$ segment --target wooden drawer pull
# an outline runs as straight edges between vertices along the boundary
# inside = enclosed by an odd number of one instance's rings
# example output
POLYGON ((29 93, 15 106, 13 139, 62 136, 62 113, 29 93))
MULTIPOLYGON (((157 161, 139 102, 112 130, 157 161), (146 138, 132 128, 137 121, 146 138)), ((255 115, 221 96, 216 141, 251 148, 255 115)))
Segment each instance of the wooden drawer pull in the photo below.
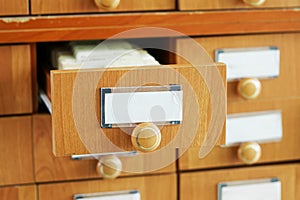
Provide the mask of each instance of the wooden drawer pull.
POLYGON ((122 164, 120 159, 118 157, 114 156, 107 156, 102 158, 101 158, 97 164, 96 171, 97 169, 98 174, 107 179, 113 179, 119 176, 121 172, 122 168, 122 164))
POLYGON ((259 6, 265 3, 266 0, 243 0, 245 3, 251 6, 259 6))
POLYGON ((239 95, 246 99, 255 99, 260 95, 262 88, 261 83, 258 79, 254 78, 247 78, 242 80, 241 79, 238 85, 238 91, 239 95))
POLYGON ((98 8, 105 9, 114 9, 114 8, 118 7, 118 6, 120 2, 120 0, 94 0, 95 3, 98 8))
POLYGON ((254 142, 246 142, 241 145, 238 150, 238 156, 241 161, 246 164, 253 164, 257 162, 260 159, 261 155, 261 148, 259 144, 254 142))
POLYGON ((131 140, 134 147, 138 150, 144 152, 150 152, 155 150, 160 145, 161 139, 161 134, 160 130, 155 124, 151 123, 141 123, 143 124, 139 124, 133 131, 131 136, 131 140))

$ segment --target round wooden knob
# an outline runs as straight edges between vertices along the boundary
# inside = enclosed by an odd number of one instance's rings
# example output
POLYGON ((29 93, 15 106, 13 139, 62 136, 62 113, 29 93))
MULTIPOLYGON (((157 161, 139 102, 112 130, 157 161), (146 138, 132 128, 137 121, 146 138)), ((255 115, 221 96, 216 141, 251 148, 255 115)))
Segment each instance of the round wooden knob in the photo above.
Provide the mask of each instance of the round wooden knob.
POLYGON ((107 9, 113 9, 117 7, 118 7, 118 6, 120 2, 120 0, 94 0, 95 3, 98 8, 107 9))
POLYGON ((262 88, 261 84, 259 80, 255 78, 246 78, 248 79, 244 79, 240 80, 239 84, 238 85, 238 92, 243 98, 248 99, 253 99, 257 98, 260 95, 262 88))
POLYGON ((160 145, 161 139, 161 134, 159 129, 155 124, 149 123, 142 123, 135 127, 135 128, 132 133, 131 138, 132 143, 135 148, 140 151, 144 152, 148 152, 153 151, 160 145))
POLYGON ((246 142, 241 145, 238 150, 238 155, 239 159, 245 163, 246 164, 253 164, 255 163, 260 159, 261 155, 261 148, 259 144, 254 142, 246 142))
POLYGON ((251 6, 259 6, 265 3, 266 0, 243 0, 245 3, 251 6))
POLYGON ((97 164, 97 167, 96 167, 98 174, 100 174, 103 178, 110 179, 114 179, 114 178, 118 177, 121 172, 122 168, 122 163, 121 163, 120 159, 115 156, 106 156, 108 157, 101 158, 97 164))

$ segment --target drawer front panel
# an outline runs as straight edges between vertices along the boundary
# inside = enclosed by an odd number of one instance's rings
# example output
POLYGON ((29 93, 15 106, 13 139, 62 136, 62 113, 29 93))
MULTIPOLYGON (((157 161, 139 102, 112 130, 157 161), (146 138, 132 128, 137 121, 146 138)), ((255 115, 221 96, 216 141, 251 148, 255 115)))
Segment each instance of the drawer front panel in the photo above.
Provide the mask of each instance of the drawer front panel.
MULTIPOLYGON (((98 178, 101 176, 97 173, 96 168, 98 160, 97 159, 83 160, 72 160, 71 156, 63 157, 55 157, 53 153, 52 145, 51 116, 49 115, 35 115, 33 118, 34 142, 35 169, 36 182, 46 182, 62 180, 82 179, 89 178, 98 178)), ((175 172, 175 162, 169 166, 153 173, 160 173, 175 172)), ((128 173, 123 172, 120 176, 127 175, 133 175, 128 173)), ((174 156, 175 158, 175 151, 174 156)))
MULTIPOLYGON (((183 97, 183 119, 181 124, 169 125, 165 125, 161 130, 161 142, 159 148, 166 147, 175 137, 180 138, 180 134, 184 133, 184 141, 182 138, 180 143, 188 142, 193 146, 200 146, 207 134, 208 122, 207 114, 211 108, 208 89, 202 77, 195 68, 188 66, 159 66, 161 67, 139 68, 131 68, 104 70, 89 70, 78 73, 84 77, 85 85, 81 85, 76 89, 80 91, 81 97, 75 100, 80 103, 80 107, 84 107, 89 115, 97 115, 98 119, 97 122, 80 117, 74 115, 74 87, 78 71, 52 71, 52 94, 51 98, 53 111, 52 116, 55 152, 57 156, 66 155, 92 153, 114 152, 117 150, 112 150, 109 142, 104 142, 98 138, 99 134, 103 131, 105 135, 113 144, 122 149, 128 151, 136 150, 132 144, 131 135, 124 132, 124 129, 114 128, 100 128, 100 110, 98 102, 93 108, 92 103, 87 104, 86 95, 82 95, 84 91, 91 91, 91 84, 85 84, 91 80, 100 80, 97 84, 97 89, 117 86, 119 80, 127 80, 122 82, 122 87, 138 87, 142 83, 158 83, 162 85, 176 84, 182 85, 183 97), (183 129, 194 130, 196 135, 196 141, 186 135, 183 129), (84 137, 86 137, 85 144, 92 142, 94 149, 89 152, 84 145, 84 137), (199 123, 195 116, 190 117, 198 112, 194 107, 199 107, 200 123, 196 124, 192 122, 199 123), (89 135, 83 136, 78 133, 84 129, 84 133, 89 133, 89 135), (193 99, 199 99, 194 102, 193 99), (78 125, 81 122, 82 126, 78 125)), ((219 71, 214 71, 220 75, 221 80, 220 83, 224 85, 225 75, 225 65, 218 65, 219 71)), ((87 101, 100 102, 100 95, 97 96, 92 98, 87 101)), ((213 73, 213 68, 203 67, 204 70, 208 70, 208 73, 213 73)), ((223 107, 218 109, 225 109, 226 105, 222 102, 223 107)), ((222 87, 221 89, 227 89, 222 87)))
POLYGON ((47 200, 54 199, 59 199, 72 200, 75 194, 81 194, 97 193, 106 192, 115 192, 129 190, 139 190, 140 194, 142 200, 163 199, 177 200, 176 189, 176 174, 171 175, 152 176, 144 177, 128 178, 124 178, 113 180, 99 180, 91 181, 75 182, 52 184, 43 184, 39 185, 39 199, 47 200))
POLYGON ((29 185, 27 186, 20 186, 4 187, 0 188, 0 199, 19 200, 35 200, 37 199, 37 195, 36 186, 34 185, 29 185))
POLYGON ((0 0, 0 16, 11 15, 28 15, 29 13, 29 5, 27 0, 12 0, 8 1, 4 0, 0 0))
POLYGON ((31 117, 10 117, 8 118, 0 118, 0 157, 1 161, 0 170, 0 185, 5 185, 25 183, 31 183, 34 181, 33 172, 33 163, 32 140, 32 132, 31 117))
POLYGON ((32 0, 31 3, 32 14, 47 14, 68 13, 72 13, 105 12, 109 12, 132 11, 156 10, 175 10, 175 0, 164 0, 160 1, 152 0, 142 0, 144 1, 136 0, 120 0, 119 4, 116 8, 106 9, 102 7, 98 8, 94 0, 59 0, 54 2, 50 0, 32 0))
MULTIPOLYGON (((198 38, 194 39, 208 52, 212 59, 215 59, 215 52, 217 49, 232 48, 249 48, 273 46, 277 47, 280 51, 280 71, 278 77, 271 79, 261 79, 261 94, 255 99, 266 99, 284 97, 291 97, 300 96, 300 78, 299 80, 300 69, 297 65, 300 61, 300 57, 296 55, 299 50, 300 34, 273 34, 271 35, 253 35, 233 36, 211 37, 198 38)), ((239 101, 244 101, 244 99, 239 95, 237 90, 238 86, 238 81, 228 82, 228 102, 239 101)), ((185 40, 183 39, 177 41, 177 49, 179 52, 183 51, 187 51, 190 49, 185 44, 185 40)), ((177 57, 177 63, 184 63, 185 61, 177 57)))
POLYGON ((281 183, 281 200, 296 200, 295 195, 296 191, 295 186, 297 185, 296 168, 300 165, 294 165, 285 165, 269 166, 246 168, 219 170, 204 172, 181 173, 180 178, 180 199, 186 199, 193 200, 199 199, 199 195, 201 194, 201 198, 206 199, 218 199, 218 184, 223 182, 242 181, 277 178, 281 183))
POLYGON ((32 113, 32 76, 30 56, 30 49, 29 45, 13 45, 11 46, 1 46, 0 51, 2 52, 2 56, 0 60, 1 71, 0 76, 0 90, 1 94, 0 101, 0 115, 15 114, 32 113))
POLYGON ((179 0, 179 9, 182 10, 204 10, 225 9, 248 9, 269 8, 277 8, 296 7, 300 5, 300 4, 299 0, 291 0, 287 1, 283 0, 266 0, 262 5, 256 6, 252 6, 246 3, 247 2, 251 2, 251 0, 246 1, 240 0, 229 0, 225 1, 221 0, 201 1, 193 0, 179 0))
MULTIPOLYGON (((238 113, 244 113, 271 110, 282 110, 282 124, 283 130, 282 141, 270 142, 264 142, 260 144, 262 151, 262 156, 258 162, 260 163, 284 161, 285 160, 296 160, 300 158, 299 147, 300 136, 298 132, 300 127, 298 122, 300 119, 300 98, 293 99, 278 100, 266 101, 258 101, 254 103, 246 102, 242 103, 228 103, 228 110, 229 114, 238 113)), ((237 154, 238 150, 238 146, 233 146, 229 147, 215 147, 209 155, 203 159, 196 159, 200 149, 193 148, 189 149, 180 159, 179 166, 181 170, 225 166, 243 165, 243 164, 238 158, 237 154)))

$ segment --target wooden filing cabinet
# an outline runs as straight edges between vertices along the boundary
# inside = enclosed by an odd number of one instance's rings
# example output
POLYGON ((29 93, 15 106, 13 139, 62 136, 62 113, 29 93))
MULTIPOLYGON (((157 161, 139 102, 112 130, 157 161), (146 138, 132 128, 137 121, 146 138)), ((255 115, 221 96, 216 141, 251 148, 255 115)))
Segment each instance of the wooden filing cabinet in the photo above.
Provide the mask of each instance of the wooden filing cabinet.
MULTIPOLYGON (((33 118, 34 149, 35 167, 35 176, 37 182, 46 182, 66 180, 97 178, 102 177, 97 172, 96 168, 98 160, 96 158, 92 158, 87 160, 72 160, 71 156, 59 157, 55 157, 53 153, 52 145, 51 116, 47 114, 41 114, 39 115, 34 115, 33 118)), ((163 169, 156 171, 150 173, 152 174, 171 173, 175 173, 176 169, 175 163, 173 163, 163 169)), ((142 175, 123 172, 120 176, 137 175, 142 175)), ((135 164, 140 161, 136 160, 135 164)))
POLYGON ((287 0, 289 1, 281 0, 268 0, 264 1, 256 0, 230 0, 226 1, 220 0, 202 1, 190 0, 179 0, 178 2, 180 11, 181 10, 204 10, 225 9, 257 9, 262 8, 260 9, 271 8, 279 8, 298 7, 300 4, 299 0, 287 0), (261 4, 259 2, 265 2, 261 4))
POLYGON ((29 4, 27 0, 10 0, 12 1, 1 0, 0 3, 0 16, 11 15, 28 15, 29 13, 29 4))
POLYGON ((32 113, 32 69, 31 62, 30 45, 5 45, 0 47, 0 51, 2 52, 3 57, 0 61, 1 68, 0 79, 1 86, 0 87, 1 94, 0 101, 0 115, 8 115, 17 114, 32 113))
POLYGON ((291 164, 289 165, 279 165, 265 166, 246 168, 238 168, 218 170, 207 171, 197 172, 188 172, 180 174, 180 199, 184 200, 189 199, 189 200, 198 199, 200 197, 204 199, 217 199, 218 195, 218 184, 222 182, 241 181, 245 181, 261 179, 277 178, 281 183, 281 200, 296 200, 296 195, 298 184, 299 184, 296 176, 299 165, 291 164))
MULTIPOLYGON (((262 5, 255 7, 245 3, 241 0, 217 0, 207 1, 185 0, 165 0, 161 1, 149 0, 121 0, 117 8, 103 8, 106 6, 97 6, 94 0, 63 0, 55 1, 45 0, 17 1, 13 0, 9 1, 0 0, 0 36, 1 63, 0 85, 1 96, 0 101, 0 159, 0 199, 11 199, 22 200, 73 199, 75 194, 81 194, 130 190, 140 190, 142 200, 153 199, 217 199, 217 184, 221 182, 270 178, 277 177, 282 183, 282 199, 296 200, 300 198, 299 136, 298 131, 300 90, 299 85, 299 42, 300 21, 299 0, 266 0, 262 5), (261 95, 255 100, 243 100, 236 92, 237 82, 228 83, 228 113, 250 112, 276 109, 282 111, 283 137, 281 141, 261 144, 262 156, 258 165, 246 167, 236 156, 238 147, 215 147, 211 153, 203 159, 199 160, 199 149, 206 135, 201 133, 179 161, 161 170, 143 174, 122 173, 120 177, 114 180, 104 180, 96 173, 95 166, 98 160, 71 160, 70 155, 74 153, 88 153, 76 135, 62 134, 55 138, 58 145, 56 150, 61 149, 60 155, 68 155, 64 157, 56 157, 52 154, 51 133, 51 122, 57 128, 57 122, 62 122, 61 130, 72 133, 74 122, 61 120, 65 117, 69 118, 71 109, 70 100, 63 95, 71 96, 72 84, 66 86, 62 76, 67 76, 66 80, 71 82, 75 75, 70 72, 53 72, 58 80, 55 84, 56 97, 51 99, 53 107, 61 118, 56 118, 52 122, 49 115, 31 115, 36 112, 34 107, 37 97, 35 93, 36 83, 34 75, 38 69, 34 68, 37 59, 35 46, 40 42, 62 41, 107 39, 115 34, 132 29, 152 26, 169 28, 191 36, 204 47, 213 58, 215 48, 233 48, 267 46, 279 46, 281 67, 279 77, 261 81, 263 88, 261 95), (63 102, 57 107, 56 100, 63 102), (17 18, 8 16, 22 16, 17 18)), ((154 34, 149 32, 143 36, 139 34, 127 36, 131 38, 170 37, 175 48, 188 52, 192 51, 184 43, 184 38, 177 39, 177 34, 159 31, 154 34)), ((129 136, 119 137, 119 131, 115 134, 107 134, 113 143, 120 146, 125 150, 133 150, 129 136)), ((208 128, 211 107, 208 100, 201 105, 205 114, 198 125, 204 130, 208 128)), ((163 146, 168 144, 176 136, 163 131, 163 146)), ((197 87, 199 97, 203 97, 208 93, 197 87)), ((183 61, 178 59, 175 68, 183 61)), ((194 77, 192 72, 188 72, 188 77, 194 77)), ((93 110, 99 112, 99 104, 93 110)), ((100 101, 97 96, 94 101, 100 101)), ((226 76, 223 69, 222 75, 226 76)), ((46 91, 49 97, 50 91, 46 91)))
POLYGON ((37 190, 35 185, 26 185, 22 186, 16 186, 4 187, 0 188, 0 197, 1 199, 20 200, 37 200, 37 190))
POLYGON ((1 136, 0 144, 0 157, 1 161, 0 170, 0 185, 9 185, 16 184, 33 183, 34 181, 33 167, 32 136, 32 118, 29 116, 22 117, 4 117, 0 118, 0 138, 1 136))
POLYGON ((31 8, 33 14, 47 14, 70 13, 86 13, 105 12, 109 12, 132 11, 140 11, 163 10, 175 10, 175 0, 164 0, 160 1, 150 0, 143 0, 145 1, 135 0, 117 1, 111 0, 103 1, 102 3, 105 5, 101 5, 101 1, 98 5, 96 0, 60 0, 54 2, 50 0, 31 0, 31 8), (113 5, 116 3, 114 2, 119 2, 114 6, 110 8, 110 4, 113 5))
POLYGON ((71 182, 52 184, 42 184, 38 186, 39 192, 39 199, 48 200, 53 199, 72 200, 75 194, 81 194, 97 193, 106 192, 115 192, 127 190, 139 190, 142 200, 163 199, 168 199, 173 200, 177 199, 176 186, 176 174, 171 174, 169 175, 151 176, 124 178, 117 179, 112 181, 110 180, 101 180, 99 181, 95 180, 75 182, 71 182))

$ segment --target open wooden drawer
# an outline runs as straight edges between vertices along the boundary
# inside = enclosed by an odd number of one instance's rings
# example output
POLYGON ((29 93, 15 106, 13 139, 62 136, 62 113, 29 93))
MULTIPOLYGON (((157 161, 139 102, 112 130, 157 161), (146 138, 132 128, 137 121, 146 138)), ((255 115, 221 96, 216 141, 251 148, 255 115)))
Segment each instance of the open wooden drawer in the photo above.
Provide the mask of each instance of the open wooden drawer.
MULTIPOLYGON (((183 149, 192 146, 200 148, 206 138, 209 127, 212 123, 222 132, 225 119, 220 120, 216 114, 226 114, 226 70, 224 64, 217 64, 213 66, 206 66, 194 67, 185 65, 138 67, 74 70, 51 70, 51 93, 48 88, 46 94, 51 95, 52 113, 53 144, 55 156, 127 151, 140 151, 165 155, 172 152, 177 148, 183 149), (101 111, 109 108, 103 106, 103 101, 108 101, 102 93, 109 88, 117 93, 108 94, 122 94, 118 91, 129 91, 135 94, 146 94, 144 99, 130 104, 128 108, 133 105, 138 106, 137 113, 128 113, 134 117, 143 112, 142 102, 146 106, 153 101, 158 105, 151 110, 153 118, 144 123, 135 119, 134 123, 123 123, 119 121, 114 124, 103 123, 107 116, 101 111), (179 103, 182 115, 174 112, 172 117, 183 117, 178 121, 159 122, 161 115, 170 116, 170 108, 163 107, 164 103, 168 104, 174 101, 179 103), (219 86, 218 90, 214 91, 214 96, 210 94, 205 77, 200 74, 198 69, 210 77, 217 77, 217 79, 212 79, 214 90, 219 86), (162 99, 171 97, 161 95, 173 95, 170 102, 166 101, 160 104, 162 99), (136 137, 131 136, 134 131, 138 133, 136 137), (182 95, 182 103, 180 103, 180 95, 182 95), (157 95, 153 99, 150 95, 157 95), (217 102, 216 106, 211 102, 217 102), (147 148, 155 146, 155 148, 147 148)), ((118 113, 118 109, 122 110, 122 106, 113 108, 113 112, 118 113)), ((117 102, 116 106, 122 105, 123 101, 117 102)), ((175 110, 179 107, 175 105, 171 110, 175 110)), ((225 139, 222 133, 221 144, 225 139)))

